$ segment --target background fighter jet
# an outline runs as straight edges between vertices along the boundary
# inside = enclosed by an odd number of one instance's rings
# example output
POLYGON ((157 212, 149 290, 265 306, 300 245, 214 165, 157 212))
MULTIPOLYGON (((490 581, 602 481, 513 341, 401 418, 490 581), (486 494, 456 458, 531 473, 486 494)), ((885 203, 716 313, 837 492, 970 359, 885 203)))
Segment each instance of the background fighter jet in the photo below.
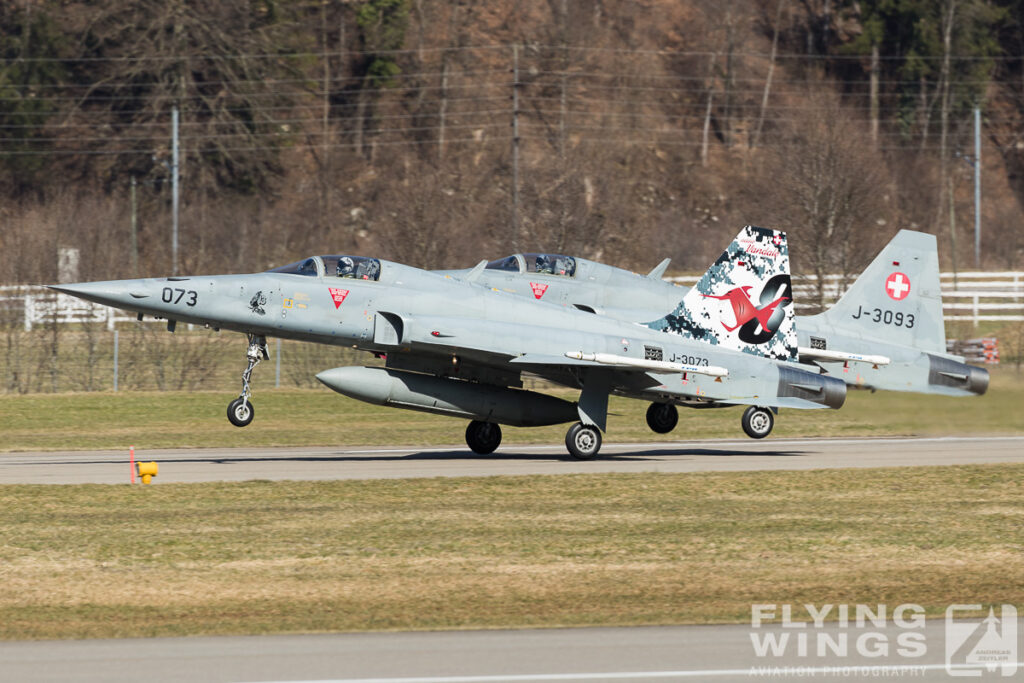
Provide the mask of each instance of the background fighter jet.
MULTIPOLYGON (((818 315, 796 317, 799 362, 811 363, 853 387, 962 396, 984 394, 990 380, 987 370, 964 363, 964 358, 946 353, 936 238, 926 233, 903 230, 896 235, 832 308, 818 315)), ((667 258, 646 276, 592 261, 564 255, 519 254, 493 261, 482 268, 477 281, 519 296, 553 302, 624 320, 641 321, 688 290, 661 279, 669 262, 667 258), (529 266, 536 261, 571 264, 560 272, 544 273, 529 266)), ((654 431, 663 433, 673 429, 679 416, 671 405, 652 404, 647 421, 654 431)), ((751 317, 755 303, 741 296, 744 292, 733 290, 727 294, 735 304, 735 323, 756 326, 751 317)), ((758 311, 767 311, 772 301, 761 296, 758 311)), ((444 271, 457 276, 467 271, 444 271)))
POLYGON ((567 431, 566 446, 574 457, 586 460, 597 455, 606 421, 609 393, 700 407, 749 405, 742 422, 749 435, 762 438, 772 430, 774 408, 839 408, 845 399, 844 383, 795 366, 796 342, 791 305, 778 304, 764 328, 745 338, 722 322, 728 303, 712 298, 740 286, 762 296, 789 299, 788 250, 783 233, 747 226, 687 296, 664 309, 671 312, 643 325, 529 300, 476 284, 483 266, 466 274, 463 280, 377 259, 345 256, 316 256, 265 273, 98 282, 56 286, 57 290, 92 301, 167 319, 172 331, 177 320, 247 333, 249 345, 241 395, 228 406, 228 418, 241 427, 253 420, 249 381, 253 368, 266 353, 266 335, 356 347, 386 359, 385 367, 346 367, 323 371, 317 378, 340 393, 373 403, 469 418, 466 442, 477 453, 491 453, 501 441, 500 424, 531 426, 578 421, 567 431), (577 404, 521 388, 523 371, 581 391, 577 404))

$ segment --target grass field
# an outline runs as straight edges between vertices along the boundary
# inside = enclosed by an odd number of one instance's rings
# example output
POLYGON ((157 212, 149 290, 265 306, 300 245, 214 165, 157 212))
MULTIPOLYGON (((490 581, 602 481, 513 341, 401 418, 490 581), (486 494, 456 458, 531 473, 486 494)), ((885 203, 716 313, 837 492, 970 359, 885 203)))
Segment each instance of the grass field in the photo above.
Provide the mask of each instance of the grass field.
POLYGON ((0 639, 68 638, 232 633, 727 622, 749 623, 751 603, 918 603, 937 616, 951 603, 1024 603, 1024 465, 794 472, 576 475, 412 480, 122 486, 0 486, 0 639))
MULTIPOLYGON (((0 451, 72 449, 76 450, 141 448, 315 445, 462 445, 466 421, 364 404, 323 388, 310 390, 262 390, 255 396, 256 420, 243 430, 230 425, 225 417, 226 405, 234 397, 231 392, 155 392, 0 395, 0 451)), ((1024 434, 1024 378, 1011 370, 995 371, 989 392, 981 397, 954 398, 890 392, 851 391, 842 410, 784 410, 776 420, 775 437, 979 434, 1024 434)), ((680 424, 670 436, 674 440, 743 436, 739 426, 740 408, 698 411, 681 409, 680 424)), ((649 431, 644 416, 648 403, 612 397, 607 441, 627 442, 665 439, 649 431)), ((526 429, 504 428, 504 443, 561 443, 566 426, 526 429)))

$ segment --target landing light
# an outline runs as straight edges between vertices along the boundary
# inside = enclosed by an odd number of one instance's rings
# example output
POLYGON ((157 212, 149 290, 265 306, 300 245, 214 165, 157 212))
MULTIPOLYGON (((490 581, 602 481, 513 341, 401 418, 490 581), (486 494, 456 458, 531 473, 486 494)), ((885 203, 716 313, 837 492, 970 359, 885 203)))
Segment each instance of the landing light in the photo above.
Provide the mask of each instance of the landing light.
POLYGON ((141 479, 143 484, 150 484, 154 476, 157 476, 158 472, 158 464, 154 461, 149 462, 137 462, 137 468, 138 474, 141 479))

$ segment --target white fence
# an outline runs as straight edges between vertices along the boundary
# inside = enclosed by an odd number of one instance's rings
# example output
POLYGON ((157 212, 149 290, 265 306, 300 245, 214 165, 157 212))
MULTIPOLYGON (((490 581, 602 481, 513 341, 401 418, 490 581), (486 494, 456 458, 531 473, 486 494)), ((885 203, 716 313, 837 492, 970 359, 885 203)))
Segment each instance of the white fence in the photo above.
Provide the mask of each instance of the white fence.
MULTIPOLYGON (((944 318, 948 321, 972 321, 975 325, 983 321, 1024 321, 1024 272, 979 272, 941 273, 944 318)), ((21 316, 25 329, 30 330, 36 325, 54 321, 61 323, 79 323, 86 322, 105 323, 108 330, 113 330, 118 322, 134 320, 135 316, 104 306, 94 304, 38 286, 0 286, 0 312, 6 309, 8 315, 21 316)), ((814 277, 794 278, 794 293, 797 298, 796 308, 803 309, 812 308, 813 304, 801 303, 817 297, 817 283, 814 277)), ((840 275, 828 275, 824 289, 826 300, 832 303, 849 285, 840 275)), ((697 283, 697 275, 667 278, 680 284, 691 285, 697 283)))
POLYGON ((52 322, 63 323, 104 323, 108 330, 114 330, 117 322, 135 320, 135 315, 105 306, 89 302, 39 286, 0 286, 0 312, 5 311, 12 317, 20 317, 26 330, 31 330, 35 325, 52 322))
MULTIPOLYGON (((983 321, 1024 321, 1024 272, 980 272, 940 273, 943 302, 944 319, 948 321, 972 321, 975 325, 983 321)), ((813 276, 794 278, 794 295, 797 299, 796 309, 814 308, 814 304, 801 303, 817 297, 817 279, 813 276)), ((824 292, 827 303, 835 302, 853 280, 845 281, 841 275, 827 275, 824 292)), ((698 275, 666 278, 679 284, 692 285, 696 283, 698 275)))

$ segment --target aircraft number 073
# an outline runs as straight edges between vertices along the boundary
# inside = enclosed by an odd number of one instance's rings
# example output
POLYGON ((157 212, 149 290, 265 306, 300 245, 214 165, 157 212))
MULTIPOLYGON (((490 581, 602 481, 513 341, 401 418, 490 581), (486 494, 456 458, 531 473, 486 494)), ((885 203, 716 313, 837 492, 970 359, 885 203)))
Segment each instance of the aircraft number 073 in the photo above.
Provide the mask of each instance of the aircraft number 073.
POLYGON ((173 288, 165 287, 162 291, 162 301, 165 303, 179 304, 187 294, 187 298, 184 303, 189 306, 196 306, 198 295, 196 291, 192 290, 187 290, 180 288, 173 288))

